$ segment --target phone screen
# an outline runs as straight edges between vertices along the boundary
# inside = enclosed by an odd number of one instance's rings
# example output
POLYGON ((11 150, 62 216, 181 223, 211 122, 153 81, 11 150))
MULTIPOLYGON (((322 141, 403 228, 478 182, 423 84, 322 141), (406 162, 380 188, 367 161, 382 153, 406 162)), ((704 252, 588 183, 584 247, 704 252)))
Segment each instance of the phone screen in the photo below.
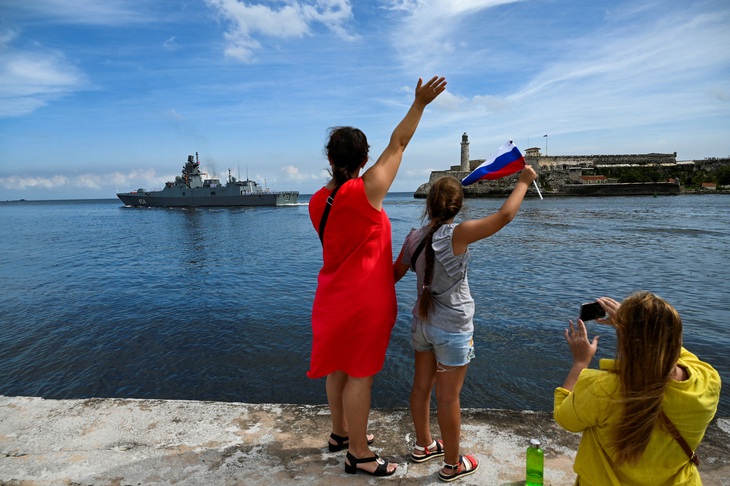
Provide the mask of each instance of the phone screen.
POLYGON ((605 317, 606 313, 599 303, 595 302, 591 303, 586 303, 581 305, 580 315, 579 318, 585 322, 586 321, 593 320, 597 318, 605 317))

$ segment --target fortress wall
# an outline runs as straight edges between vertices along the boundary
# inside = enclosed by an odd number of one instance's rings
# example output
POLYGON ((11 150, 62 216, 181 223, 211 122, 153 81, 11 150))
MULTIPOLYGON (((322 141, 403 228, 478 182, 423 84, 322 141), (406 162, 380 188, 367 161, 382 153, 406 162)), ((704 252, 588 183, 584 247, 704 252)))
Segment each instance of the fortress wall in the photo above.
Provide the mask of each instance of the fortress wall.
MULTIPOLYGON (((702 171, 713 172, 730 164, 730 157, 697 160, 677 161, 676 153, 668 154, 652 153, 644 154, 541 156, 539 150, 528 150, 525 161, 537 169, 539 174, 539 183, 544 194, 561 195, 628 195, 651 194, 678 194, 682 189, 675 183, 640 183, 624 187, 614 178, 609 178, 604 184, 586 184, 579 177, 594 174, 603 169, 634 167, 643 168, 659 167, 663 170, 673 166, 684 171, 702 171), (600 190, 580 187, 580 186, 606 186, 600 190)), ((480 181, 463 189, 466 197, 507 196, 514 185, 517 175, 494 181, 480 181)), ((459 165, 451 166, 449 170, 432 171, 428 182, 421 185, 413 195, 417 198, 425 198, 432 183, 443 176, 453 176, 460 181, 485 160, 483 159, 469 160, 470 171, 463 171, 459 165)), ((527 192, 531 196, 532 187, 527 192)), ((673 173, 668 176, 675 177, 673 173)))
POLYGON ((429 180, 429 184, 433 183, 440 178, 446 176, 451 176, 456 178, 460 180, 464 178, 470 172, 465 172, 458 170, 453 170, 457 166, 453 166, 452 170, 434 171, 431 172, 429 180))
POLYGON ((670 154, 663 154, 652 153, 648 154, 601 155, 550 156, 526 157, 526 161, 537 164, 541 168, 565 168, 569 166, 578 166, 591 167, 599 165, 647 165, 670 164, 676 164, 676 153, 670 154))
POLYGON ((693 161, 695 166, 695 170, 703 170, 708 171, 717 170, 722 167, 730 165, 730 156, 725 158, 710 158, 699 160, 693 161))

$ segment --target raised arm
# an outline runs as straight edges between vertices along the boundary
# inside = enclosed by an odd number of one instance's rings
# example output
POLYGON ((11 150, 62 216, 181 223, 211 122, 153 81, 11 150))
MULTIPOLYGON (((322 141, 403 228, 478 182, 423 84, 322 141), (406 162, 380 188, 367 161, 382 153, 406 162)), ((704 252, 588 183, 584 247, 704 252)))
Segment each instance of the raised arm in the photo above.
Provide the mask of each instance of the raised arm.
POLYGON ((505 226, 515 217, 520 207, 529 186, 537 177, 535 170, 527 164, 522 171, 515 187, 510 195, 497 212, 481 219, 470 220, 460 223, 455 229, 453 235, 453 249, 455 254, 463 254, 469 244, 490 236, 502 229, 505 226))
POLYGON ((569 321, 569 329, 565 329, 564 335, 566 340, 570 347, 573 357, 573 363, 565 380, 562 387, 568 391, 572 391, 582 371, 589 367, 590 363, 597 351, 599 335, 594 336, 593 340, 589 341, 587 331, 584 322, 579 318, 575 327, 572 321, 569 321))
POLYGON ((366 194, 371 205, 378 210, 382 208, 382 202, 391 186, 394 180, 400 165, 404 151, 416 130, 419 123, 425 107, 446 89, 446 78, 434 76, 425 85, 420 77, 415 92, 415 99, 406 115, 393 131, 388 145, 373 166, 363 174, 363 178, 366 194))

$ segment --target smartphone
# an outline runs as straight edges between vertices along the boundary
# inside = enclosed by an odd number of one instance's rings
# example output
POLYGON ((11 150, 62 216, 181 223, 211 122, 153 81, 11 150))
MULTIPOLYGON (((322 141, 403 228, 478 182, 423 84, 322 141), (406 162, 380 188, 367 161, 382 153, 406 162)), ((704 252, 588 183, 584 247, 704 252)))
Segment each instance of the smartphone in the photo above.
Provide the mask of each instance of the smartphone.
POLYGON ((593 302, 591 303, 586 303, 581 305, 580 314, 579 318, 584 321, 595 320, 593 319, 605 317, 606 313, 602 306, 597 302, 593 302))

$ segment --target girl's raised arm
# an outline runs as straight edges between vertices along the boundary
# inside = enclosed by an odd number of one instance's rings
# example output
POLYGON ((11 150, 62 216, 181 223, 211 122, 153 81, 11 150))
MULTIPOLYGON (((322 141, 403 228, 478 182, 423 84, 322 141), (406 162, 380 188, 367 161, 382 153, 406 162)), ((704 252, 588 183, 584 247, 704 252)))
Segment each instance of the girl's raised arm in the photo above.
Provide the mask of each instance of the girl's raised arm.
POLYGON ((403 153, 416 130, 419 123, 425 107, 446 89, 446 78, 434 76, 425 85, 420 77, 415 92, 415 99, 408 112, 392 133, 389 144, 373 166, 368 169, 363 175, 366 194, 371 205, 378 210, 382 208, 382 203, 395 178, 401 162, 403 153))
POLYGON ((516 215, 520 207, 529 186, 536 179, 537 175, 534 169, 527 164, 522 171, 515 187, 508 198, 497 212, 481 219, 469 220, 461 223, 454 229, 453 238, 453 246, 454 254, 463 254, 470 243, 483 239, 492 235, 500 230, 510 222, 516 215))

